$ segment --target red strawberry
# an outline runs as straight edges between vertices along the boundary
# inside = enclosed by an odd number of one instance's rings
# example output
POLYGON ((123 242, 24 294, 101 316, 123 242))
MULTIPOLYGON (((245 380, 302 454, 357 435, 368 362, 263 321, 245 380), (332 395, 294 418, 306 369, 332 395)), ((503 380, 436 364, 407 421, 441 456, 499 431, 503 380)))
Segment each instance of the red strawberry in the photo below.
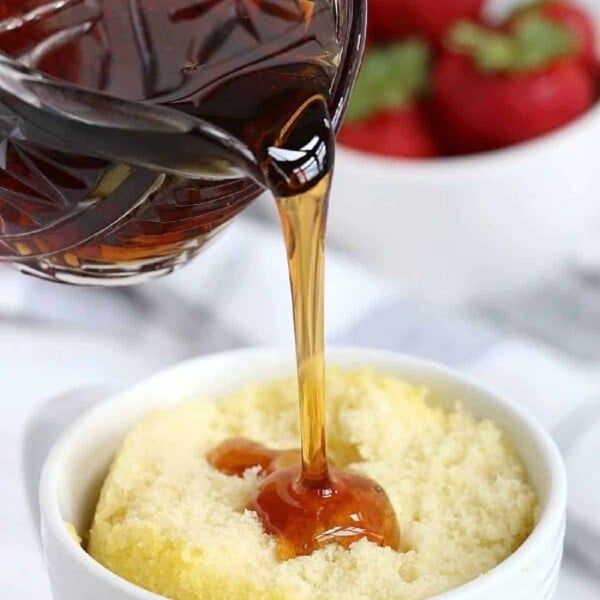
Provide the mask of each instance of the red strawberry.
POLYGON ((455 152, 474 152, 500 148, 534 138, 556 129, 575 119, 590 108, 596 102, 594 84, 586 69, 569 57, 573 47, 571 34, 559 25, 546 23, 537 19, 520 25, 512 36, 495 32, 470 24, 459 24, 452 34, 456 49, 462 49, 463 53, 450 52, 443 56, 435 70, 433 78, 434 101, 438 118, 448 136, 451 150, 455 152))
POLYGON ((431 158, 440 154, 438 145, 429 125, 423 110, 418 105, 404 108, 390 109, 379 113, 365 120, 345 124, 338 139, 342 144, 365 152, 393 157, 414 158, 431 158))
POLYGON ((522 19, 534 14, 541 15, 550 21, 562 24, 568 28, 575 35, 579 55, 583 65, 595 71, 597 67, 597 43, 595 23, 592 18, 584 9, 569 2, 561 0, 546 0, 518 10, 508 23, 512 31, 522 19))
POLYGON ((438 155, 437 144, 428 125, 424 112, 419 103, 429 84, 430 64, 430 53, 428 45, 422 41, 413 39, 386 47, 375 47, 369 50, 349 106, 348 115, 339 138, 341 143, 368 152, 392 156, 420 158, 438 155))
POLYGON ((484 0, 369 0, 369 18, 371 22, 371 29, 376 39, 383 41, 395 40, 410 35, 422 35, 435 44, 440 44, 445 33, 454 22, 461 19, 479 20, 484 0))

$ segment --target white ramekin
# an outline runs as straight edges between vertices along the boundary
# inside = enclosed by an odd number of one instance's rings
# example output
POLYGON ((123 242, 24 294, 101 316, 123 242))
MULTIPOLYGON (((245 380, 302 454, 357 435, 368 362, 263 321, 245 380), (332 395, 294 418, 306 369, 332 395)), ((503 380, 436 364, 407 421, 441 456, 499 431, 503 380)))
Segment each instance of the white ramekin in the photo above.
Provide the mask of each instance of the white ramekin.
MULTIPOLYGON (((227 353, 198 358, 184 363, 144 382, 91 410, 69 429, 51 452, 44 469, 40 490, 43 544, 55 600, 151 600, 159 597, 124 581, 101 566, 82 550, 70 535, 65 523, 72 523, 82 532, 88 527, 101 484, 116 450, 126 432, 150 410, 175 404, 189 397, 218 397, 233 391, 246 382, 263 380, 294 373, 294 358, 282 349, 254 349, 227 353)), ((504 429, 525 463, 541 502, 541 517, 533 533, 518 551, 492 571, 476 580, 447 593, 437 596, 436 600, 547 600, 553 597, 560 567, 565 524, 566 496, 566 477, 562 459, 552 440, 539 424, 514 401, 502 397, 442 367, 409 357, 365 349, 337 349, 328 354, 329 363, 344 368, 370 367, 431 387, 433 401, 448 405, 459 398, 468 409, 477 415, 494 420, 504 429)))

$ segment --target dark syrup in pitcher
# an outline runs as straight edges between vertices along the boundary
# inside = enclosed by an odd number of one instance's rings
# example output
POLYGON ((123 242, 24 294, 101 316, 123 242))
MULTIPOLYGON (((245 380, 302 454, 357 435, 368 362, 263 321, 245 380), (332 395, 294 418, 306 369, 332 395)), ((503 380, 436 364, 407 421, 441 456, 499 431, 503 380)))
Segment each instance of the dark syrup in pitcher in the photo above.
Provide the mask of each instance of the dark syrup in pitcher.
MULTIPOLYGON (((224 128, 242 140, 264 161, 266 149, 276 138, 297 107, 316 94, 328 97, 341 52, 336 35, 335 13, 326 0, 5 0, 0 3, 0 50, 41 71, 63 80, 129 100, 144 100, 194 114, 224 128)), ((14 134, 10 115, 0 115, 0 140, 4 139, 5 158, 0 164, 0 258, 18 258, 36 273, 69 282, 85 283, 128 276, 128 271, 166 271, 199 250, 214 233, 259 195, 262 188, 248 179, 213 181, 192 180, 158 173, 39 144, 14 134)))

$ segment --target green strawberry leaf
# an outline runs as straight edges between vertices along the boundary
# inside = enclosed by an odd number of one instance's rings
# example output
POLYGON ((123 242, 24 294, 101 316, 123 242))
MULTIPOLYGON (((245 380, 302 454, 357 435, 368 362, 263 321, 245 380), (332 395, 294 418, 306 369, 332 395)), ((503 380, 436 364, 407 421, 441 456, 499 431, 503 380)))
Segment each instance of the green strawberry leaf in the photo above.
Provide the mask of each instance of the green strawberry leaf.
POLYGON ((556 3, 561 0, 532 0, 531 2, 523 4, 518 5, 510 12, 510 16, 515 17, 522 16, 528 14, 534 14, 538 13, 544 7, 548 5, 556 3))
POLYGON ((427 43, 417 38, 389 46, 372 48, 367 54, 349 106, 347 120, 352 121, 363 120, 377 113, 387 109, 405 106, 426 92, 429 86, 431 51, 427 43))
POLYGON ((551 21, 536 13, 530 13, 519 20, 513 33, 500 33, 466 21, 457 23, 452 29, 449 36, 449 48, 471 55, 482 72, 520 72, 542 68, 561 58, 573 56, 576 50, 576 38, 572 31, 562 24, 551 21))
POLYGON ((516 56, 516 62, 514 68, 518 70, 543 67, 557 59, 574 55, 577 48, 577 41, 572 30, 566 26, 546 19, 540 15, 531 14, 524 17, 519 23, 516 30, 516 39, 519 50, 516 56))
POLYGON ((468 21, 460 21, 450 31, 448 39, 450 49, 467 53, 472 56, 481 70, 486 71, 495 71, 509 69, 514 62, 515 46, 510 36, 490 30, 468 21))

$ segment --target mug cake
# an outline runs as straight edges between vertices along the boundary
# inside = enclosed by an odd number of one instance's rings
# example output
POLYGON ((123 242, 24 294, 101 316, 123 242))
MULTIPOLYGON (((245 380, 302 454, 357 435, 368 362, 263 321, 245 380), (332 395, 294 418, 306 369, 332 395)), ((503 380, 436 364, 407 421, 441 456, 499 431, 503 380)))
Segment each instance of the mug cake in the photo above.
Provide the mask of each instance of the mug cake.
POLYGON ((380 547, 364 539, 346 549, 332 543, 307 556, 281 560, 274 537, 265 533, 257 515, 246 508, 264 476, 260 466, 248 468, 241 477, 220 472, 207 461, 212 449, 230 438, 247 438, 276 450, 294 448, 299 438, 296 379, 251 385, 217 403, 191 399, 175 408, 151 413, 127 435, 104 483, 86 546, 92 557, 119 576, 143 588, 174 600, 227 599, 299 600, 337 598, 344 600, 422 600, 456 587, 485 574, 512 554, 527 539, 537 520, 538 502, 523 465, 500 428, 491 421, 477 419, 462 408, 458 397, 452 411, 428 403, 428 390, 373 371, 347 372, 329 370, 327 383, 329 451, 334 464, 378 481, 389 497, 399 521, 401 540, 398 548, 380 547))

